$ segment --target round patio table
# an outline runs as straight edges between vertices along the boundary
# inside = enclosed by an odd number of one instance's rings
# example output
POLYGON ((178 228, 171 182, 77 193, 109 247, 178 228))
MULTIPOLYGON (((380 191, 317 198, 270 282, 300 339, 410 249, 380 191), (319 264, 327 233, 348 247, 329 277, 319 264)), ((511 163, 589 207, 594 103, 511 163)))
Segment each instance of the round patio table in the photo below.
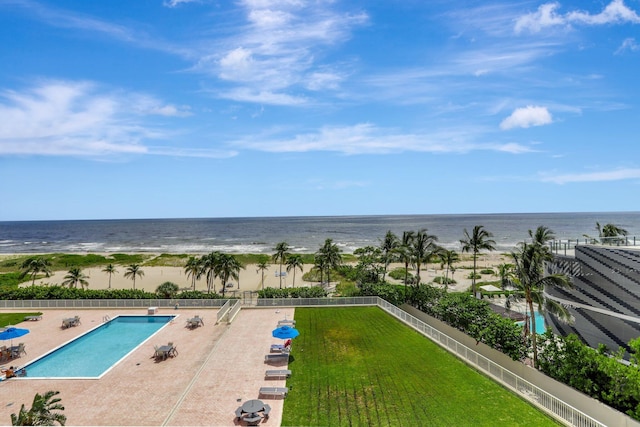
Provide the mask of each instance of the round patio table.
POLYGON ((249 400, 243 403, 241 407, 243 412, 252 414, 264 410, 264 404, 261 400, 255 399, 253 400, 249 400))

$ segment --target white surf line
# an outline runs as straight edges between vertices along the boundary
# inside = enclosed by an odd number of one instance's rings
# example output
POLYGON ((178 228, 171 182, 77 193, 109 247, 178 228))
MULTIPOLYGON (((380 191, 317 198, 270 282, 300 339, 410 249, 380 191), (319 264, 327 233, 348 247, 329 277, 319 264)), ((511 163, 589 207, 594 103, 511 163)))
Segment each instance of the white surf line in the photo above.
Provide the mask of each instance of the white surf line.
POLYGON ((232 325, 228 324, 225 330, 211 350, 207 357, 202 364, 182 394, 161 425, 164 426, 168 425, 175 413, 181 405, 199 377, 204 368, 205 367, 225 335, 229 330, 232 325))

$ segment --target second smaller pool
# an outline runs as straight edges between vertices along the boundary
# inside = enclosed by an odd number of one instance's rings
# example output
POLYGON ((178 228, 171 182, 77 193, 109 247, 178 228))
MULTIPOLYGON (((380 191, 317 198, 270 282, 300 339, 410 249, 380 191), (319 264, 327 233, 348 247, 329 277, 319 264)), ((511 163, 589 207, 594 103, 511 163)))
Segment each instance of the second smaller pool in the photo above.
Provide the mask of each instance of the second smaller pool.
MULTIPOLYGON (((536 331, 537 334, 543 334, 547 331, 546 330, 545 320, 543 315, 537 311, 535 311, 535 315, 536 331)), ((531 319, 529 319, 529 331, 531 331, 532 327, 531 323, 532 323, 531 319)), ((521 326, 524 326, 524 321, 519 321, 521 322, 517 322, 515 323, 521 326)))
POLYGON ((25 366, 28 378, 98 378, 132 351, 171 321, 175 316, 159 316, 119 316, 58 348, 25 366))

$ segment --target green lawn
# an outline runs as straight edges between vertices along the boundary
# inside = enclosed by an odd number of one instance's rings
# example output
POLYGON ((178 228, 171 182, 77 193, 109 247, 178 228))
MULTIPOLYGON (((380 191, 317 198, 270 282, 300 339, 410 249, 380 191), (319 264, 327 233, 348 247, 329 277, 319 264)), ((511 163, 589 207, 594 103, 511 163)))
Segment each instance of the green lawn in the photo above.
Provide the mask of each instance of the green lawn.
POLYGON ((0 314, 0 327, 5 327, 10 325, 15 326, 23 322, 25 317, 28 316, 42 315, 42 312, 27 312, 23 313, 4 313, 0 314))
POLYGON ((293 376, 287 381, 290 391, 285 401, 282 425, 339 426, 357 425, 414 426, 418 425, 439 426, 553 426, 561 425, 540 411, 501 386, 471 368, 426 338, 376 307, 352 308, 297 308, 295 318, 301 335, 295 339, 289 367, 293 376))

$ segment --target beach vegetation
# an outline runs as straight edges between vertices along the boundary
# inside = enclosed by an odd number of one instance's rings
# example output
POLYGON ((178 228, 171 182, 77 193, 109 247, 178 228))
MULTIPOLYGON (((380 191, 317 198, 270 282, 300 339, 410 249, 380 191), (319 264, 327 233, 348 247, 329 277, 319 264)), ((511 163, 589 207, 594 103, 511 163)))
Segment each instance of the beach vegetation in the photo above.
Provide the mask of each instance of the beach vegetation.
POLYGON ((186 254, 170 254, 164 253, 159 255, 145 261, 144 264, 146 266, 162 266, 183 267, 191 255, 186 254))
POLYGON ((421 334, 376 307, 324 308, 296 308, 297 329, 301 332, 294 342, 293 364, 294 374, 286 382, 291 391, 284 401, 282 425, 370 425, 493 426, 498 425, 521 426, 550 426, 559 424, 534 406, 486 376, 481 374, 421 334))
POLYGON ((64 426, 68 417, 58 411, 62 411, 66 408, 60 403, 61 399, 57 395, 61 392, 57 391, 48 391, 41 395, 36 392, 31 407, 28 411, 23 403, 18 414, 11 414, 11 422, 13 426, 52 426, 58 424, 64 426))
POLYGON ((469 279, 473 279, 476 280, 481 278, 482 277, 481 274, 472 272, 471 273, 467 275, 468 280, 469 279))
POLYGON ((485 268, 483 269, 481 269, 480 272, 481 275, 495 275, 495 271, 493 269, 485 268))
POLYGON ((355 282, 351 281, 340 281, 335 288, 334 296, 339 297, 350 297, 361 296, 361 291, 355 282))
POLYGON ((405 268, 396 268, 392 270, 391 270, 388 275, 393 279, 395 280, 404 281, 406 275, 409 283, 413 283, 414 279, 414 277, 411 273, 405 272, 405 268))
POLYGON ((319 286, 314 286, 312 287, 284 288, 276 288, 268 287, 262 290, 258 291, 258 298, 322 298, 327 296, 327 291, 319 286))
POLYGON ((155 291, 159 298, 169 299, 173 299, 178 294, 179 290, 179 286, 173 282, 167 281, 158 286, 155 291))
POLYGON ((364 283, 377 283, 382 280, 383 281, 386 274, 386 258, 382 249, 374 246, 366 246, 366 247, 355 249, 354 254, 358 257, 358 262, 355 268, 340 268, 341 272, 348 278, 360 285, 364 283))
MULTIPOLYGON (((154 292, 149 292, 137 289, 99 289, 93 290, 89 289, 83 290, 76 288, 70 288, 58 285, 46 286, 38 285, 34 286, 11 288, 0 288, 0 299, 9 300, 48 300, 71 299, 157 299, 158 295, 154 292)), ((174 298, 185 299, 220 299, 220 295, 206 293, 199 291, 184 291, 177 294, 174 298)))
POLYGON ((455 284, 457 283, 454 279, 446 277, 447 276, 438 276, 434 278, 433 282, 438 284, 442 284, 446 285, 455 284))
POLYGON ((52 272, 51 267, 51 262, 47 258, 40 256, 36 257, 30 257, 24 260, 21 266, 22 270, 23 277, 30 276, 32 281, 32 285, 35 285, 35 279, 37 278, 38 274, 42 273, 46 277, 50 277, 52 272))
POLYGON ((25 277, 22 273, 18 272, 12 272, 0 274, 0 288, 6 287, 11 288, 19 286, 22 283, 29 280, 29 279, 25 277))
POLYGON ((496 242, 490 238, 494 236, 481 225, 476 225, 473 229, 470 235, 466 228, 463 230, 464 234, 464 238, 460 240, 462 247, 462 252, 471 252, 473 256, 473 274, 470 278, 472 279, 472 292, 475 296, 476 290, 476 281, 479 277, 476 276, 477 262, 478 255, 481 251, 486 250, 491 251, 495 250, 496 242))

